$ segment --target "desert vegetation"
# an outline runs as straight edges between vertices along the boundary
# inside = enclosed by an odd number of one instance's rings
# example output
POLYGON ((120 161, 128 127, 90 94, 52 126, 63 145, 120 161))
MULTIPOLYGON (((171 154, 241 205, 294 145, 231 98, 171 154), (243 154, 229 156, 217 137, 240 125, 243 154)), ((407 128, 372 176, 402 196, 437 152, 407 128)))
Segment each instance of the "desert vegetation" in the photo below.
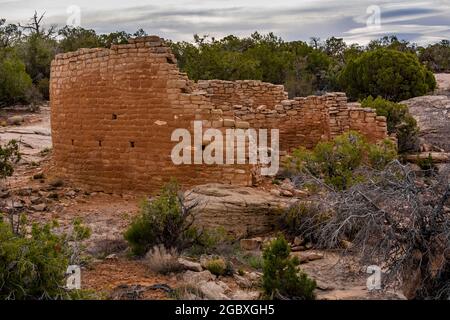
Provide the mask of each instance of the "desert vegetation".
MULTIPOLYGON (((262 34, 256 32, 247 37, 227 36, 220 39, 195 34, 193 42, 166 41, 176 57, 179 68, 193 80, 210 79, 237 80, 252 79, 284 85, 290 97, 326 94, 331 91, 344 91, 350 99, 386 118, 389 137, 375 143, 354 130, 346 132, 329 141, 321 141, 309 149, 300 147, 283 157, 283 166, 276 177, 255 182, 262 193, 252 203, 246 200, 252 189, 238 190, 239 197, 231 197, 210 211, 222 213, 246 207, 250 213, 270 212, 270 232, 251 232, 246 229, 251 222, 231 219, 233 223, 245 225, 236 232, 222 227, 203 226, 200 214, 205 205, 174 180, 166 184, 161 181, 161 190, 152 196, 121 195, 118 203, 137 203, 137 197, 142 198, 136 210, 128 212, 119 205, 120 218, 109 216, 112 205, 109 201, 93 209, 88 205, 99 193, 72 187, 70 183, 43 170, 40 162, 22 162, 21 141, 9 140, 0 146, 0 179, 2 183, 0 206, 0 299, 91 299, 112 298, 141 299, 150 290, 162 292, 165 299, 256 299, 311 300, 323 297, 334 287, 317 280, 321 275, 313 270, 324 266, 313 262, 328 259, 328 254, 351 260, 355 266, 379 265, 382 269, 383 288, 401 290, 407 299, 450 299, 450 183, 450 169, 446 164, 436 165, 431 153, 412 164, 405 161, 407 154, 421 150, 418 124, 402 100, 430 93, 437 87, 433 72, 450 72, 450 46, 447 39, 424 48, 390 35, 363 46, 345 43, 343 39, 332 37, 323 41, 315 37, 309 41, 286 41, 272 33, 262 34), (81 266, 86 274, 99 267, 98 278, 104 279, 124 266, 115 285, 108 293, 66 289, 67 267, 73 264, 81 266), (69 210, 89 217, 93 230, 77 217, 62 229, 53 218, 63 220, 69 210), (33 184, 35 189, 12 187, 10 179, 19 165, 26 185, 33 184), (143 274, 140 284, 131 284, 137 274, 143 274), (15 197, 21 193, 29 200, 20 202, 15 197), (37 218, 25 212, 31 207, 37 218)), ((32 105, 49 99, 50 64, 55 55, 84 48, 109 47, 115 44, 126 44, 130 37, 146 36, 142 28, 132 34, 122 31, 105 34, 82 28, 45 26, 45 16, 36 12, 27 24, 11 24, 0 18, 0 108, 21 104, 32 105)), ((38 152, 39 157, 49 160, 53 150, 47 146, 38 152)), ((221 189, 207 191, 218 198, 229 197, 221 189)), ((24 119, 17 118, 10 125, 20 125, 24 119)), ((257 230, 265 230, 266 225, 255 223, 257 230)), ((89 279, 95 287, 97 279, 89 279)))
MULTIPOLYGON (((388 100, 397 101, 424 94, 434 89, 436 84, 431 71, 444 72, 450 70, 447 62, 450 48, 446 40, 424 47, 401 40, 394 36, 389 36, 370 42, 366 47, 355 44, 348 45, 340 38, 332 37, 323 41, 317 38, 311 38, 311 42, 297 41, 288 42, 271 33, 263 34, 256 32, 248 37, 240 38, 232 35, 219 39, 206 36, 194 35, 194 42, 173 42, 167 40, 177 58, 180 69, 186 72, 191 79, 220 79, 227 80, 254 79, 284 85, 291 96, 303 96, 330 91, 344 91, 353 99, 363 99, 369 96, 380 96, 388 100), (354 83, 354 72, 365 81, 354 83)), ((0 73, 0 105, 8 105, 21 102, 29 103, 38 99, 48 99, 48 86, 51 60, 58 53, 74 51, 80 48, 109 47, 113 44, 125 44, 130 37, 145 36, 146 32, 141 29, 132 34, 122 31, 105 34, 97 34, 94 30, 66 26, 59 29, 55 26, 45 27, 45 16, 36 12, 26 25, 9 24, 5 19, 0 19, 0 66, 4 72, 0 73)))
POLYGON ((156 245, 162 245, 166 248, 175 248, 184 249, 193 245, 200 240, 201 234, 193 225, 194 219, 191 211, 198 203, 185 204, 184 197, 177 184, 174 180, 163 188, 160 196, 152 201, 144 200, 141 205, 141 212, 132 223, 124 236, 126 240, 130 243, 134 254, 139 255, 145 254, 149 249, 156 245))
MULTIPOLYGON (((292 180, 299 185, 314 189, 314 195, 307 202, 301 201, 291 206, 286 212, 283 219, 286 230, 291 235, 300 236, 313 242, 319 247, 331 249, 340 249, 347 253, 359 256, 362 261, 382 266, 385 276, 386 285, 404 284, 406 294, 409 298, 424 299, 449 299, 448 274, 449 222, 448 211, 445 207, 450 195, 449 172, 448 166, 437 170, 425 166, 419 171, 412 169, 411 165, 401 163, 390 156, 383 156, 382 166, 355 166, 355 162, 350 162, 345 166, 348 170, 338 170, 341 163, 345 163, 346 158, 339 157, 340 161, 336 163, 331 160, 340 156, 340 147, 329 148, 328 158, 330 166, 323 170, 321 158, 306 157, 301 153, 294 153, 293 159, 304 165, 292 173, 292 180)), ((349 150, 348 155, 354 154, 354 149, 359 150, 357 139, 346 139, 352 146, 349 150)), ((357 159, 365 159, 358 154, 357 159)))
POLYGON ((263 288, 266 294, 269 298, 288 299, 311 300, 315 298, 314 291, 316 284, 314 280, 309 279, 305 273, 297 270, 299 263, 298 259, 294 257, 290 257, 290 247, 283 236, 279 236, 267 245, 263 253, 264 261, 263 288))

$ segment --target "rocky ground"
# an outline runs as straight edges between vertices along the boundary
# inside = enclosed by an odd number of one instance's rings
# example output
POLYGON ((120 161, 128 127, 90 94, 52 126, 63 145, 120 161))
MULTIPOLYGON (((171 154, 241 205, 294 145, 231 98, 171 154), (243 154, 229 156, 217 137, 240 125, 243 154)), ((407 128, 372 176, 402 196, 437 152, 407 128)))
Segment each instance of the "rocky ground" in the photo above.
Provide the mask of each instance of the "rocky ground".
MULTIPOLYGON (((126 243, 123 239, 123 233, 138 209, 139 196, 106 194, 97 192, 89 193, 51 175, 51 144, 49 108, 46 104, 34 112, 21 108, 3 110, 0 119, 3 126, 0 130, 0 142, 4 143, 11 139, 18 139, 23 157, 13 175, 4 186, 0 196, 6 205, 26 214, 31 221, 43 222, 58 221, 59 231, 69 232, 74 218, 80 218, 92 231, 92 236, 84 243, 87 259, 82 271, 82 288, 96 292, 100 298, 123 299, 170 299, 174 298, 257 299, 260 294, 258 286, 261 276, 259 267, 247 262, 248 257, 261 257, 261 244, 271 236, 270 231, 275 223, 274 216, 278 210, 297 198, 303 198, 309 196, 286 183, 274 186, 270 181, 258 189, 226 186, 216 184, 196 187, 191 194, 202 200, 203 220, 206 224, 215 218, 237 237, 252 236, 233 247, 229 259, 240 273, 232 276, 214 276, 202 266, 201 261, 209 258, 196 256, 182 257, 184 272, 162 275, 149 270, 145 260, 136 260, 129 257, 126 243), (197 291, 190 290, 195 285, 197 291), (251 219, 258 219, 257 223, 251 219)), ((302 262, 301 268, 318 282, 317 295, 319 299, 402 299, 403 295, 387 291, 375 293, 367 291, 365 267, 351 261, 342 259, 337 253, 312 250, 309 244, 292 243, 294 253, 302 262)))

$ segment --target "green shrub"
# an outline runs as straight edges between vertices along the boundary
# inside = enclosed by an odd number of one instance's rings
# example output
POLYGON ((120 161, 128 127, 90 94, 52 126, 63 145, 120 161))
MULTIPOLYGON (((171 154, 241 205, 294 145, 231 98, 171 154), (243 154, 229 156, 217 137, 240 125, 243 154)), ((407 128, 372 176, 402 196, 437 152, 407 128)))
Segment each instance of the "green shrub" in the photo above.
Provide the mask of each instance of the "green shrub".
POLYGON ((433 161, 431 154, 429 154, 427 158, 422 159, 418 157, 416 162, 420 169, 424 171, 425 175, 430 175, 432 172, 433 171, 437 170, 436 166, 433 161))
POLYGON ((26 221, 20 219, 21 226, 14 228, 1 219, 0 220, 0 300, 9 299, 21 300, 26 299, 65 299, 80 298, 84 295, 78 291, 68 291, 64 288, 66 280, 65 273, 69 264, 77 253, 73 247, 69 246, 69 242, 79 241, 88 236, 86 229, 80 224, 74 223, 74 232, 72 236, 62 235, 55 235, 50 224, 43 225, 33 224, 30 233, 26 233, 26 221), (13 228, 18 232, 12 232, 13 228))
POLYGON ((236 252, 235 256, 239 263, 244 265, 249 266, 254 269, 262 271, 263 267, 263 260, 262 256, 259 251, 241 251, 240 249, 236 252))
POLYGON ((167 248, 174 248, 183 249, 192 245, 199 237, 197 230, 192 225, 193 217, 190 209, 184 206, 183 199, 176 182, 170 182, 163 188, 160 196, 152 201, 145 200, 141 203, 140 214, 134 219, 124 235, 131 247, 133 254, 138 255, 143 255, 151 248, 156 245, 163 245, 167 248))
POLYGON ((203 254, 217 254, 223 256, 227 256, 232 254, 235 250, 236 244, 235 237, 231 235, 222 227, 215 228, 207 228, 203 229, 195 244, 187 250, 189 255, 195 256, 199 256, 203 254))
POLYGON ((219 258, 218 259, 214 259, 210 260, 206 263, 206 269, 216 276, 220 276, 225 274, 227 269, 227 265, 225 261, 223 259, 219 258))
POLYGON ((64 52, 72 52, 77 50, 81 48, 95 48, 100 46, 100 42, 98 37, 95 31, 90 29, 86 29, 79 27, 72 27, 67 25, 57 32, 61 37, 59 44, 60 49, 64 52))
POLYGON ((376 144, 368 144, 368 161, 371 167, 380 170, 384 168, 389 163, 397 157, 397 149, 395 145, 392 141, 388 139, 383 139, 380 143, 376 144))
POLYGON ((201 245, 206 249, 204 250, 213 249, 220 245, 224 243, 229 243, 233 241, 233 239, 226 231, 223 227, 218 227, 216 228, 204 229, 202 235, 200 239, 201 245))
POLYGON ((366 52, 362 54, 347 64, 339 75, 339 81, 342 87, 350 98, 355 100, 362 99, 368 96, 379 96, 392 101, 399 101, 426 94, 426 93, 435 89, 436 85, 436 81, 432 73, 420 63, 416 55, 389 49, 380 48, 375 50, 366 52))
POLYGON ((19 151, 19 143, 15 140, 11 140, 3 146, 0 145, 0 179, 4 179, 12 175, 14 171, 14 165, 21 159, 21 155, 19 151))
POLYGON ((250 255, 247 257, 247 261, 248 265, 254 269, 258 270, 262 270, 264 265, 263 258, 259 255, 250 255))
POLYGON ((286 165, 289 172, 295 175, 296 172, 305 172, 311 175, 324 180, 328 185, 340 190, 346 189, 355 183, 361 180, 361 176, 355 173, 357 169, 364 165, 380 168, 391 161, 396 158, 396 149, 394 145, 387 140, 381 142, 381 145, 368 144, 362 135, 356 132, 351 131, 339 136, 330 141, 318 143, 312 151, 304 148, 299 148, 293 151, 292 156, 286 165))
POLYGON ((314 290, 316 287, 316 282, 308 277, 305 273, 297 270, 299 263, 298 259, 294 257, 290 258, 290 248, 288 243, 283 236, 280 236, 274 240, 264 249, 263 256, 264 261, 263 274, 263 288, 267 297, 272 298, 283 298, 307 300, 311 300, 315 298, 314 290))
POLYGON ((418 134, 419 130, 416 121, 410 113, 407 106, 389 101, 379 97, 375 99, 371 96, 361 101, 362 107, 375 109, 378 116, 386 116, 387 122, 388 134, 395 133, 398 140, 398 148, 400 153, 411 151, 418 151, 418 134))
POLYGON ((29 74, 34 84, 37 84, 39 80, 50 77, 50 72, 51 62, 57 52, 57 41, 51 37, 46 37, 41 34, 36 33, 32 33, 22 39, 24 40, 17 47, 18 55, 25 64, 27 73, 29 74))
POLYGON ((450 72, 450 40, 442 40, 442 42, 431 45, 426 48, 421 48, 419 56, 420 61, 433 71, 437 73, 442 72, 450 72))
POLYGON ((49 100, 49 79, 47 78, 42 78, 44 79, 39 80, 36 85, 39 92, 42 96, 43 99, 48 100, 49 100))
POLYGON ((24 64, 13 52, 9 51, 7 52, 0 52, 0 106, 5 106, 20 102, 26 102, 27 91, 32 87, 32 81, 30 77, 26 72, 24 64))

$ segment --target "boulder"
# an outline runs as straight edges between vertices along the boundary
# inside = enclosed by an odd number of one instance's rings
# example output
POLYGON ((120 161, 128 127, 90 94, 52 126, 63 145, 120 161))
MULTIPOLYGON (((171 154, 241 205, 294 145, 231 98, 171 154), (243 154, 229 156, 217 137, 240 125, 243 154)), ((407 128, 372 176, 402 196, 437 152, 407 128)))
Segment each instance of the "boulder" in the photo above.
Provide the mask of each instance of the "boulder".
POLYGON ((262 276, 262 273, 258 272, 250 272, 245 274, 245 278, 249 280, 251 282, 252 286, 258 284, 262 276))
POLYGON ((45 203, 41 203, 41 204, 32 205, 31 208, 35 211, 44 211, 46 209, 46 205, 45 203))
POLYGON ((12 116, 7 119, 7 123, 10 125, 19 125, 24 122, 24 120, 23 116, 17 115, 13 116, 12 116))
POLYGON ((31 203, 34 204, 39 204, 43 202, 43 199, 41 197, 37 196, 31 196, 30 199, 31 203))
POLYGON ((299 260, 300 263, 308 263, 306 262, 322 259, 324 257, 322 253, 311 251, 302 251, 298 252, 292 252, 292 255, 296 256, 299 260))
POLYGON ((184 273, 182 277, 183 281, 188 283, 195 284, 196 284, 202 281, 211 281, 215 280, 215 276, 210 272, 206 270, 201 272, 197 272, 188 270, 184 273))
POLYGON ((281 195, 285 197, 292 197, 294 196, 293 192, 292 192, 288 190, 281 190, 281 195))
POLYGON ((320 280, 315 279, 316 283, 317 290, 318 289, 324 291, 328 291, 333 290, 335 289, 334 285, 324 282, 320 280))
POLYGON ((301 246, 305 242, 304 238, 300 236, 297 236, 295 237, 293 242, 294 246, 301 246))
POLYGON ((241 276, 236 274, 234 275, 233 275, 235 282, 242 288, 251 288, 253 285, 252 281, 248 279, 243 276, 241 276))
POLYGON ((231 295, 231 299, 234 300, 256 300, 259 298, 260 294, 259 292, 255 291, 251 291, 237 290, 231 295))
POLYGON ((219 227, 224 228, 226 232, 238 238, 240 238, 267 233, 273 231, 278 223, 282 210, 288 206, 294 199, 275 196, 269 192, 249 187, 244 187, 221 184, 208 184, 197 186, 186 192, 186 196, 187 202, 194 201, 198 203, 194 211, 196 218, 196 224, 203 228, 215 229, 219 227))
POLYGON ((274 196, 278 196, 278 198, 281 194, 280 190, 276 189, 271 189, 270 191, 270 195, 271 194, 274 196))
POLYGON ((200 263, 194 262, 188 260, 183 258, 179 258, 178 261, 179 264, 186 270, 188 270, 196 272, 201 272, 203 269, 200 263))
POLYGON ((447 138, 450 136, 450 97, 442 95, 436 96, 422 96, 403 101, 400 103, 407 105, 411 114, 416 120, 420 130, 419 135, 426 144, 436 146, 447 152, 450 152, 450 139, 447 138))
POLYGON ((287 179, 284 179, 280 186, 281 189, 284 190, 290 191, 292 192, 295 188, 295 187, 291 180, 286 178, 287 179))
POLYGON ((252 239, 241 239, 240 242, 240 246, 242 250, 252 251, 260 249, 262 241, 260 238, 254 238, 252 239))
POLYGON ((229 297, 225 295, 225 291, 228 289, 224 283, 217 283, 213 281, 200 281, 197 285, 198 288, 200 292, 204 295, 206 299, 211 300, 230 300, 230 298, 229 297))

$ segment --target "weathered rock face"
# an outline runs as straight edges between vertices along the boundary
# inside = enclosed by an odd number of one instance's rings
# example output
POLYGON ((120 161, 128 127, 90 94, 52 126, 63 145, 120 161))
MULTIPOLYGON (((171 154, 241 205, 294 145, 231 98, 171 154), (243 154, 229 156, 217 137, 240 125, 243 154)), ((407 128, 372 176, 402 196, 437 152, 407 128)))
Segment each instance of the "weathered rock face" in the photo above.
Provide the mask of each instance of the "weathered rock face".
POLYGON ((450 152, 450 97, 446 96, 423 96, 414 98, 401 102, 409 107, 410 112, 417 121, 420 129, 420 135, 426 142, 450 152))
POLYGON ((199 225, 206 228, 213 228, 222 227, 228 232, 233 234, 237 237, 243 237, 266 233, 272 231, 278 223, 280 216, 281 210, 287 206, 292 199, 277 197, 267 192, 248 187, 241 187, 218 184, 208 184, 195 187, 193 190, 189 191, 188 199, 200 202, 196 209, 196 220, 199 225))
POLYGON ((438 94, 440 94, 450 96, 450 74, 442 73, 440 74, 435 74, 435 76, 437 83, 437 87, 438 87, 435 93, 438 94))

